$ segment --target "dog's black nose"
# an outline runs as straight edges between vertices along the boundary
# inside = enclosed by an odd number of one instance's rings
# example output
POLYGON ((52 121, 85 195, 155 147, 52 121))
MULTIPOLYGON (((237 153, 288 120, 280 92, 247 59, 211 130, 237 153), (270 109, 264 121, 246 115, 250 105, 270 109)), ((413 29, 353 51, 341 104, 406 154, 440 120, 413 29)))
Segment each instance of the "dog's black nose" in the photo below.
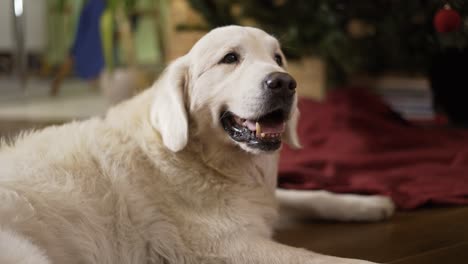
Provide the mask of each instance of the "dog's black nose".
POLYGON ((264 80, 263 84, 266 89, 271 91, 271 92, 280 94, 285 95, 291 95, 295 93, 295 89, 297 85, 297 84, 294 78, 290 75, 286 73, 282 72, 273 72, 269 74, 268 74, 264 80))

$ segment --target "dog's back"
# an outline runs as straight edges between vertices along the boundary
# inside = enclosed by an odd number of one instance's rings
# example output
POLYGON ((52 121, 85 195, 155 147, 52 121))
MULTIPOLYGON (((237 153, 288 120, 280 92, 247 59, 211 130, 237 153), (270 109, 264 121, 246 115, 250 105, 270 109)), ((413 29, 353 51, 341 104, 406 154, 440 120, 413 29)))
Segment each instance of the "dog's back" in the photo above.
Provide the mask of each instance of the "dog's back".
MULTIPOLYGON (((32 263, 40 263, 40 254, 45 253, 53 263, 113 263, 122 262, 118 254, 112 255, 101 254, 105 252, 119 252, 118 248, 126 245, 127 241, 119 241, 116 232, 116 203, 122 203, 118 189, 125 185, 123 177, 119 179, 119 168, 111 173, 112 168, 103 168, 104 164, 114 164, 102 160, 116 158, 112 153, 114 146, 105 146, 106 142, 116 141, 113 130, 107 127, 102 119, 92 119, 87 121, 68 124, 22 135, 10 146, 4 145, 0 152, 0 245, 5 244, 5 247, 0 246, 0 263, 23 263, 25 257, 34 255, 36 259, 32 263), (87 259, 82 259, 72 252, 81 252, 80 256, 86 256, 87 259)), ((124 223, 125 219, 121 217, 117 219, 124 223)), ((135 240, 129 236, 127 240, 135 240)))

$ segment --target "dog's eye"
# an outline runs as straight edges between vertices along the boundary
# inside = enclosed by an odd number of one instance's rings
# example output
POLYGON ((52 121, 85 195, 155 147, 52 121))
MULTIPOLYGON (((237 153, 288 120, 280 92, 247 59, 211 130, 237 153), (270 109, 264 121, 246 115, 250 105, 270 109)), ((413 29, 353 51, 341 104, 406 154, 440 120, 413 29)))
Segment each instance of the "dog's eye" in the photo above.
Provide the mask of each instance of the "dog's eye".
POLYGON ((237 63, 239 60, 239 55, 236 53, 232 52, 227 54, 226 54, 220 62, 221 63, 230 64, 237 63))
POLYGON ((279 66, 283 66, 283 61, 281 55, 277 54, 275 54, 274 58, 276 62, 279 66))

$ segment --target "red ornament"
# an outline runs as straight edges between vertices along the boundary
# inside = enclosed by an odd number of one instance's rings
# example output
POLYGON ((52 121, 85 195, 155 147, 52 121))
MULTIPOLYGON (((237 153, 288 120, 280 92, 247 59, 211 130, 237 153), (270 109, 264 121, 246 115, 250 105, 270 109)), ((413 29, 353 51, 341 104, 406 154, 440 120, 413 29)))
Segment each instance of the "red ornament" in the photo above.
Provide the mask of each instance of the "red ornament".
POLYGON ((449 4, 446 4, 443 9, 440 9, 436 14, 434 18, 434 25, 437 32, 442 33, 446 33, 455 31, 460 29, 462 22, 461 16, 460 15, 457 11, 452 9, 449 4))

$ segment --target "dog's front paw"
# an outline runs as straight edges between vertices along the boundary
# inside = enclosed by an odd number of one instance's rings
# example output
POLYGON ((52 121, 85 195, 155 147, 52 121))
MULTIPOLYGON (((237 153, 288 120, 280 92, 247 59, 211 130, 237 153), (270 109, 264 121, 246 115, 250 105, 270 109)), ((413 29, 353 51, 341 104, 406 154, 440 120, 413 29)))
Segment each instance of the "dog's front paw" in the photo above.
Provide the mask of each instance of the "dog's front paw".
POLYGON ((284 210, 292 215, 300 217, 312 217, 330 220, 347 221, 377 221, 389 218, 395 212, 395 206, 391 199, 387 197, 379 195, 369 195, 345 194, 333 193, 326 191, 310 191, 288 190, 278 190, 277 195, 284 210))
POLYGON ((393 202, 390 198, 384 196, 376 195, 371 196, 350 196, 346 198, 347 209, 343 211, 343 220, 358 221, 378 221, 386 219, 392 216, 395 210, 395 206, 393 202))

